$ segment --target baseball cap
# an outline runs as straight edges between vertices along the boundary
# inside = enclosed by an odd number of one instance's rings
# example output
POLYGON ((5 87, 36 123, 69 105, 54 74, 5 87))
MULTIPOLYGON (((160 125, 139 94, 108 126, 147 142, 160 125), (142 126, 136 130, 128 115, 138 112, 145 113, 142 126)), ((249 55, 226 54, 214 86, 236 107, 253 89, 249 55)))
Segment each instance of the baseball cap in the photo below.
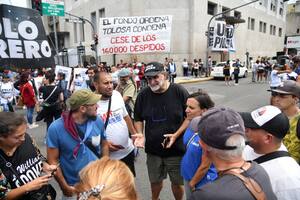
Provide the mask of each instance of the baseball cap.
POLYGON ((300 98, 300 84, 295 81, 291 80, 285 80, 287 81, 283 81, 276 89, 269 89, 268 91, 274 92, 282 94, 289 94, 294 95, 300 98))
POLYGON ((125 77, 129 76, 131 72, 130 71, 130 70, 126 68, 122 68, 118 73, 118 76, 121 77, 125 77))
POLYGON ((100 100, 101 96, 101 95, 93 93, 93 92, 88 89, 83 89, 75 91, 67 101, 67 103, 69 107, 71 110, 75 110, 81 106, 84 105, 90 105, 95 104, 100 100))
POLYGON ((289 121, 287 117, 284 113, 282 113, 280 109, 274 106, 268 105, 269 106, 264 106, 259 108, 255 110, 250 113, 243 112, 241 113, 240 114, 244 121, 245 127, 247 128, 262 129, 268 132, 276 137, 281 139, 284 138, 289 129, 289 121))
POLYGON ((146 66, 144 73, 145 76, 155 76, 160 73, 164 71, 164 67, 161 63, 155 62, 150 62, 152 63, 148 63, 146 66))
POLYGON ((198 124, 198 130, 200 134, 202 141, 208 145, 215 148, 223 150, 232 150, 237 148, 237 146, 230 146, 226 145, 227 139, 233 135, 238 134, 245 136, 245 130, 243 120, 239 114, 235 111, 231 109, 222 107, 218 108, 216 107, 210 109, 204 113, 198 124))

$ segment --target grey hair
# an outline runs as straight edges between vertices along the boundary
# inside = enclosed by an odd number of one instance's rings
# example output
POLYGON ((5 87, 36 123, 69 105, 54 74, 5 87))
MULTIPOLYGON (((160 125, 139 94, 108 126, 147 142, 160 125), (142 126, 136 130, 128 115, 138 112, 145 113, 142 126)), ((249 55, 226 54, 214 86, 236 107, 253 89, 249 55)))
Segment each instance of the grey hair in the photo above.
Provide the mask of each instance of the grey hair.
POLYGON ((225 146, 236 146, 237 148, 233 150, 223 150, 214 148, 209 146, 208 151, 212 152, 219 158, 223 160, 230 161, 234 159, 242 157, 244 148, 246 147, 245 139, 242 135, 238 134, 237 134, 230 136, 226 141, 225 146))

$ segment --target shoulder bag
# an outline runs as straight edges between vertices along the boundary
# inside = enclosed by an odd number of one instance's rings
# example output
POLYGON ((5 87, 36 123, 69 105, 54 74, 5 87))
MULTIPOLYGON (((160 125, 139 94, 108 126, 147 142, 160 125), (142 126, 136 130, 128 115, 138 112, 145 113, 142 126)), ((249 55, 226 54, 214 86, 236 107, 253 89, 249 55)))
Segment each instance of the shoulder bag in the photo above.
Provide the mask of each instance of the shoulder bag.
POLYGON ((57 87, 56 85, 55 87, 50 94, 41 104, 42 107, 49 107, 54 106, 52 105, 56 103, 49 104, 51 103, 47 103, 48 99, 52 96, 55 91, 57 87))

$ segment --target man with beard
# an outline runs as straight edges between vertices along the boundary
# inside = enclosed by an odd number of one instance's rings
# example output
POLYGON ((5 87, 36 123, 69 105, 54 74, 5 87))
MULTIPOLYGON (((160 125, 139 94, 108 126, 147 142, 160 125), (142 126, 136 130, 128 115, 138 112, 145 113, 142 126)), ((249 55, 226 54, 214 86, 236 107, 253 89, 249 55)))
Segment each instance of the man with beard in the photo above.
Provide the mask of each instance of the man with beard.
POLYGON ((79 181, 78 173, 89 163, 103 156, 109 156, 108 145, 104 129, 104 125, 101 119, 97 115, 97 103, 100 99, 101 96, 94 93, 87 89, 83 89, 81 90, 75 91, 67 101, 70 111, 62 113, 62 117, 53 122, 48 129, 47 140, 47 159, 49 164, 56 164, 60 163, 60 167, 56 172, 55 177, 63 193, 63 199, 77 199, 75 190, 73 186, 79 181))
POLYGON ((169 175, 172 185, 173 194, 176 200, 182 200, 184 191, 183 186, 183 180, 180 174, 180 165, 181 159, 184 153, 184 149, 182 138, 182 134, 188 125, 189 121, 185 117, 185 106, 188 95, 189 95, 185 88, 177 84, 171 83, 168 80, 168 73, 164 71, 163 65, 157 62, 152 62, 147 65, 145 69, 145 76, 149 85, 140 92, 137 98, 134 111, 135 126, 138 133, 136 136, 135 143, 138 146, 143 146, 143 142, 144 138, 142 134, 144 129, 146 138, 145 149, 147 156, 147 164, 149 179, 151 183, 152 200, 157 200, 163 185, 163 180, 169 175))
POLYGON ((109 149, 110 153, 110 158, 123 161, 127 165, 135 176, 134 157, 134 146, 132 141, 129 137, 129 133, 136 134, 132 121, 127 111, 122 97, 120 93, 113 89, 112 77, 109 73, 105 72, 98 72, 94 78, 94 83, 96 87, 96 92, 101 94, 101 98, 98 104, 97 115, 100 116, 105 124, 109 149))

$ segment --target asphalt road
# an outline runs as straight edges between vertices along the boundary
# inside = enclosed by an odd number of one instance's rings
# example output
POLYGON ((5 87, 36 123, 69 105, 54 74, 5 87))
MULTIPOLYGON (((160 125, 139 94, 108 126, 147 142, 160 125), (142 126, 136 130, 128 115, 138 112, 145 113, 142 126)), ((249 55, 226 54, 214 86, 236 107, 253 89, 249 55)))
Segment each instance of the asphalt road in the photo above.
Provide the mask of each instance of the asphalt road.
MULTIPOLYGON (((247 78, 243 79, 240 79, 240 82, 238 86, 226 86, 223 80, 212 80, 198 83, 182 84, 191 93, 196 91, 200 88, 208 92, 216 104, 216 106, 223 106, 232 108, 238 111, 250 111, 261 106, 266 105, 269 103, 270 94, 266 91, 269 87, 267 83, 251 83, 251 78, 247 78)), ((135 164, 136 170, 136 184, 139 195, 142 200, 151 200, 151 192, 147 174, 147 169, 145 163, 145 153, 141 148, 140 155, 137 159, 135 164)), ((45 147, 44 140, 46 129, 46 123, 40 122, 38 128, 32 129, 28 131, 36 140, 45 156, 45 147)), ((170 182, 166 180, 162 191, 160 197, 161 200, 170 200, 174 199, 171 191, 170 182)), ((61 196, 60 190, 57 184, 53 180, 53 184, 57 190, 58 194, 58 200, 61 196)), ((24 112, 22 109, 17 112, 24 112)))

